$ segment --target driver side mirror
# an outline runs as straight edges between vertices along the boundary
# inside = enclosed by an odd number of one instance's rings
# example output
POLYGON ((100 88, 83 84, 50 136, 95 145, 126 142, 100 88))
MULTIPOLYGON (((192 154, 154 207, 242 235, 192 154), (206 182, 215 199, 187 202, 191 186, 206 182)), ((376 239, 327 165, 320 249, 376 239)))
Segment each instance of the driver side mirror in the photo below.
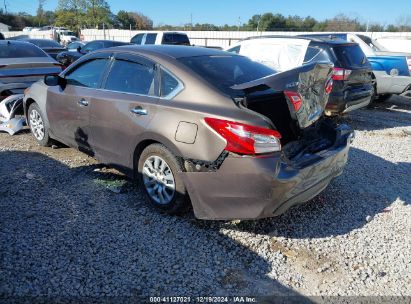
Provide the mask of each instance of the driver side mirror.
POLYGON ((46 75, 44 78, 44 83, 48 86, 55 86, 59 85, 63 87, 64 86, 66 82, 65 79, 57 75, 46 75))
POLYGON ((78 46, 77 48, 77 52, 82 53, 80 54, 85 54, 88 52, 86 50, 82 50, 82 46, 78 46))

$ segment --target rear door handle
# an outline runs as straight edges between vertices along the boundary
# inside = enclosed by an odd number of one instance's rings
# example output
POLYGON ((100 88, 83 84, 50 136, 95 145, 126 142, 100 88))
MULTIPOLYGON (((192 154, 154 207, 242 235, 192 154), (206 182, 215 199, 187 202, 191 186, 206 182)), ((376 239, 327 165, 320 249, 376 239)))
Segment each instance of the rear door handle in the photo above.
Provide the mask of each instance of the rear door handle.
POLYGON ((136 107, 131 109, 130 112, 137 115, 147 115, 148 113, 148 111, 139 106, 136 107))
POLYGON ((78 102, 79 105, 84 107, 87 106, 88 106, 89 102, 88 101, 84 99, 80 99, 78 102))

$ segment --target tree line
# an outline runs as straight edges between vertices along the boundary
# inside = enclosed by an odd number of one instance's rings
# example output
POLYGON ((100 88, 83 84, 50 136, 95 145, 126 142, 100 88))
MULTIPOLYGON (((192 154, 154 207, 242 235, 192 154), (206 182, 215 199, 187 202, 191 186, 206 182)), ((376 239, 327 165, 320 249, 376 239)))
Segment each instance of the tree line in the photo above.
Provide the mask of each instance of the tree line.
POLYGON ((120 10, 117 14, 113 14, 106 0, 59 0, 57 9, 53 11, 44 11, 45 0, 38 0, 38 8, 35 16, 24 12, 14 13, 7 13, 0 9, 0 22, 7 24, 14 30, 20 30, 27 26, 38 27, 49 25, 62 26, 78 31, 83 28, 112 28, 136 30, 185 30, 208 31, 311 31, 319 32, 324 31, 387 31, 391 32, 406 31, 411 31, 411 15, 400 17, 396 24, 383 25, 379 23, 364 23, 358 19, 341 14, 323 21, 319 21, 312 17, 288 16, 268 12, 260 15, 254 15, 245 23, 240 22, 235 25, 217 25, 205 23, 187 23, 180 25, 173 25, 161 24, 154 26, 153 21, 142 13, 120 10))

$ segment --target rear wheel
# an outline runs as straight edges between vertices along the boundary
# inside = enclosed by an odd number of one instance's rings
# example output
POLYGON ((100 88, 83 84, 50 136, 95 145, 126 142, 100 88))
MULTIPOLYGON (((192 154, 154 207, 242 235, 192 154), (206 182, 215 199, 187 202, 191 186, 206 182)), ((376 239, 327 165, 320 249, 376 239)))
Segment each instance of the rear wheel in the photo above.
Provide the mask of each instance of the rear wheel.
POLYGON ((392 97, 392 94, 381 94, 376 96, 375 101, 380 102, 384 102, 388 100, 388 99, 392 97))
POLYGON ((183 167, 180 160, 174 154, 161 144, 152 144, 144 149, 140 157, 138 164, 138 168, 139 180, 143 187, 149 199, 153 206, 170 214, 179 214, 185 212, 189 206, 189 201, 187 192, 183 182, 179 175, 183 167))
POLYGON ((28 113, 28 121, 31 131, 35 138, 38 144, 42 146, 51 146, 52 142, 52 141, 49 136, 49 129, 43 116, 37 104, 36 103, 32 103, 29 108, 28 113))

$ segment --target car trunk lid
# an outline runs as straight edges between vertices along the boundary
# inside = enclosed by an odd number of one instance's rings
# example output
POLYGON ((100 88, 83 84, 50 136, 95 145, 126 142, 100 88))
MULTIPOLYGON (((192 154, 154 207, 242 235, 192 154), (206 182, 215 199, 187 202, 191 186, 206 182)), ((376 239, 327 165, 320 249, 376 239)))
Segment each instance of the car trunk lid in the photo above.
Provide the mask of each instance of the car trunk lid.
POLYGON ((62 71, 60 64, 48 57, 43 58, 19 58, 18 61, 12 62, 1 62, 5 60, 0 60, 0 78, 1 82, 5 83, 20 82, 32 82, 36 81, 41 78, 45 75, 58 74, 62 71))
MULTIPOLYGON (((311 63, 294 69, 264 77, 256 80, 230 87, 236 90, 242 90, 247 94, 268 89, 267 87, 280 92, 287 92, 286 96, 287 102, 291 117, 297 121, 300 128, 303 129, 308 127, 318 120, 322 116, 328 100, 328 94, 326 91, 326 87, 330 82, 333 65, 329 63, 311 63), (296 100, 299 95, 300 101, 296 100), (297 101, 301 104, 296 106, 297 101)), ((271 111, 276 111, 275 105, 272 105, 271 111)))

